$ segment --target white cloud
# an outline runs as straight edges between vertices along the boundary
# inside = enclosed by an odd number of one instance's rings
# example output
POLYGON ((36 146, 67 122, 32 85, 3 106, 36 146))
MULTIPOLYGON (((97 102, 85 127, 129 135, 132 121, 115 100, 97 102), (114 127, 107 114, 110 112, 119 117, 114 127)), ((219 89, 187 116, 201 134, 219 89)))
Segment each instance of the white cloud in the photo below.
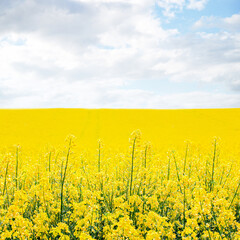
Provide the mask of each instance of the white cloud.
POLYGON ((195 10, 203 10, 206 5, 208 1, 209 0, 157 0, 157 3, 159 7, 163 9, 163 14, 168 17, 174 17, 177 12, 181 12, 184 8, 195 10))
POLYGON ((240 14, 233 14, 232 16, 224 18, 222 18, 214 16, 202 16, 198 21, 194 23, 194 27, 197 29, 201 29, 199 28, 206 29, 215 28, 222 29, 227 31, 231 31, 235 32, 236 31, 240 31, 240 14))
POLYGON ((175 16, 175 12, 183 9, 183 8, 185 4, 186 0, 158 0, 157 2, 159 7, 164 9, 163 14, 168 17, 173 17, 175 16))
POLYGON ((187 6, 187 8, 192 9, 199 10, 199 11, 204 9, 208 1, 209 0, 189 0, 189 2, 187 6))
MULTIPOLYGON (((225 84, 228 89, 240 89, 239 51, 240 35, 234 32, 223 32, 212 34, 202 33, 184 36, 179 33, 177 29, 164 29, 161 25, 161 20, 153 15, 154 1, 145 0, 117 1, 109 0, 41 1, 28 0, 22 1, 15 0, 14 7, 7 6, 0 8, 0 64, 1 68, 0 77, 0 107, 106 107, 167 108, 235 106, 240 103, 238 92, 227 94, 198 92, 160 95, 157 89, 153 92, 138 88, 138 81, 159 80, 167 79, 171 81, 186 82, 220 82, 225 84), (129 89, 129 83, 133 83, 134 89, 129 89)), ((159 2, 160 6, 170 12, 187 7, 198 9, 202 8, 206 1, 190 1, 167 0, 159 2)), ((224 20, 229 24, 236 25, 237 17, 233 17, 224 20)))
POLYGON ((230 17, 224 18, 223 20, 226 25, 232 29, 237 30, 239 31, 240 29, 240 14, 235 14, 230 17))

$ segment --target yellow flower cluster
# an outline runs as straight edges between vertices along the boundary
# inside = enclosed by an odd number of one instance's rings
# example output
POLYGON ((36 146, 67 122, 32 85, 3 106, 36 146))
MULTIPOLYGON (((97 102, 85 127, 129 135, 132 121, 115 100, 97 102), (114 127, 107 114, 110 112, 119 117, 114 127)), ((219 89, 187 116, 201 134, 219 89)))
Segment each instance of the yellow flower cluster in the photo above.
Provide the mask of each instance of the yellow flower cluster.
POLYGON ((45 152, 35 151, 26 152, 18 146, 13 148, 3 149, 0 153, 0 239, 61 239, 65 240, 74 239, 145 239, 149 240, 168 239, 240 239, 240 198, 239 157, 235 151, 230 153, 219 145, 220 140, 214 138, 213 145, 208 149, 186 142, 186 149, 176 149, 167 153, 160 148, 154 148, 150 143, 143 140, 141 131, 137 130, 131 134, 128 148, 124 151, 108 149, 102 140, 98 141, 97 153, 88 149, 79 148, 72 135, 67 138, 65 148, 52 148, 45 152), (236 158, 230 159, 234 154, 236 158))

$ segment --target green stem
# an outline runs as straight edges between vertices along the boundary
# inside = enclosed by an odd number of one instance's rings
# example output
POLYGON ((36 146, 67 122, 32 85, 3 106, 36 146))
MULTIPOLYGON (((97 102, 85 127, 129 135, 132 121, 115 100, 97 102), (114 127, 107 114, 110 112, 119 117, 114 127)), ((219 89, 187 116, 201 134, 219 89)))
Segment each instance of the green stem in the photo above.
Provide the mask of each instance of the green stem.
POLYGON ((64 169, 64 173, 62 172, 63 170, 63 164, 62 162, 61 171, 61 189, 60 196, 61 200, 60 211, 60 220, 62 223, 63 219, 63 209, 64 205, 63 201, 64 197, 64 185, 66 177, 66 173, 68 165, 69 158, 71 146, 72 139, 70 139, 69 144, 66 160, 65 168, 64 169))
POLYGON ((184 187, 183 191, 184 195, 184 197, 183 201, 184 199, 183 204, 183 229, 185 229, 186 219, 186 196, 185 189, 185 185, 184 183, 184 187))
POLYGON ((49 174, 51 171, 51 151, 49 154, 49 158, 48 161, 49 159, 48 163, 49 167, 48 165, 49 174))
POLYGON ((19 155, 19 149, 17 146, 16 153, 16 173, 15 177, 16 187, 16 191, 18 188, 18 169, 19 155))
POLYGON ((214 183, 214 175, 215 167, 216 153, 216 145, 217 143, 215 138, 214 147, 213 161, 212 166, 212 173, 210 187, 210 191, 213 191, 214 183))
POLYGON ((100 172, 101 168, 101 144, 99 140, 98 156, 98 172, 100 172))
POLYGON ((7 180, 8 168, 9 162, 7 162, 7 164, 5 174, 4 182, 3 195, 4 196, 7 186, 7 180))
POLYGON ((183 173, 185 174, 186 167, 186 163, 188 152, 188 145, 187 143, 186 149, 184 161, 184 166, 183 173))
POLYGON ((148 146, 147 144, 145 148, 144 161, 144 168, 148 167, 147 166, 147 154, 148 146))
POLYGON ((232 164, 229 170, 225 180, 222 187, 223 189, 227 181, 232 169, 232 164))
POLYGON ((130 193, 129 191, 131 197, 132 194, 132 187, 133 177, 134 163, 134 157, 135 151, 136 137, 135 137, 133 142, 132 157, 131 167, 130 182, 130 193))
POLYGON ((229 206, 229 210, 230 209, 237 194, 240 186, 240 180, 236 189, 233 197, 229 206))
POLYGON ((182 193, 182 189, 180 183, 180 177, 179 170, 176 160, 174 152, 173 151, 173 156, 175 164, 177 175, 179 186, 181 194, 182 193))
POLYGON ((178 168, 175 156, 174 152, 173 155, 173 156, 175 164, 177 175, 178 181, 180 182, 179 168, 178 168))
POLYGON ((168 171, 167 180, 171 179, 170 178, 170 169, 171 159, 169 155, 168 167, 168 171))

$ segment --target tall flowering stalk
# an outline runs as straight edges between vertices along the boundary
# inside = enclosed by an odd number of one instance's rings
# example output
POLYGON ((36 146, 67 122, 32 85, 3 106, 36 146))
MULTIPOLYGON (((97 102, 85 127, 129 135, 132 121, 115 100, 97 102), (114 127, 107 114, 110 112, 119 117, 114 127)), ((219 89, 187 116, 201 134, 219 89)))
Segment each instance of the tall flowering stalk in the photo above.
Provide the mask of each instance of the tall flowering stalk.
POLYGON ((136 147, 140 142, 141 136, 141 131, 139 130, 134 131, 131 135, 130 142, 132 142, 132 146, 131 161, 130 178, 129 191, 129 195, 131 196, 133 192, 133 181, 134 167, 134 163, 136 147))
POLYGON ((61 223, 63 220, 63 216, 64 200, 64 185, 66 177, 66 175, 69 159, 71 147, 72 141, 72 137, 70 137, 69 140, 69 144, 67 152, 66 160, 64 170, 63 172, 63 163, 62 161, 61 170, 61 176, 60 185, 61 183, 60 196, 61 201, 60 204, 60 219, 61 223))

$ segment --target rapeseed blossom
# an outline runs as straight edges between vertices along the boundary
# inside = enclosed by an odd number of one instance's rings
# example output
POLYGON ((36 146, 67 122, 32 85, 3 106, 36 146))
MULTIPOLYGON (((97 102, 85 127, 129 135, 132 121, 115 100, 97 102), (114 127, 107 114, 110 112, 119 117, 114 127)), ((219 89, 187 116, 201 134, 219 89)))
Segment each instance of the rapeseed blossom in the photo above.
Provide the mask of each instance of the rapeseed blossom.
POLYGON ((116 148, 108 145, 104 138, 100 140, 98 135, 95 140, 95 145, 84 146, 79 143, 78 139, 70 134, 62 145, 47 145, 43 148, 34 147, 29 149, 20 145, 14 146, 2 147, 0 153, 0 239, 63 239, 67 240, 76 239, 132 239, 136 240, 177 239, 240 239, 240 166, 239 150, 232 142, 224 143, 220 138, 213 138, 212 144, 206 145, 188 141, 180 145, 164 147, 164 140, 161 140, 162 146, 156 141, 152 143, 145 139, 144 131, 137 130, 130 134, 130 139, 125 138, 126 143, 116 148))
POLYGON ((142 154, 146 148, 146 144, 142 139, 141 131, 137 130, 131 134, 129 145, 130 149, 113 157, 111 152, 107 152, 106 146, 99 144, 97 161, 88 160, 88 152, 81 156, 82 161, 79 161, 77 147, 74 143, 72 135, 67 138, 67 147, 62 149, 53 149, 50 154, 36 155, 39 157, 26 153, 21 153, 22 160, 18 157, 18 166, 12 152, 2 153, 2 159, 7 160, 7 164, 1 172, 1 207, 0 211, 1 229, 0 235, 2 239, 143 239, 239 239, 240 228, 239 219, 239 189, 238 169, 236 164, 235 171, 231 172, 231 168, 217 152, 221 151, 218 145, 214 152, 206 153, 205 161, 196 161, 199 149, 191 148, 191 153, 187 158, 176 152, 172 152, 165 161, 157 158, 158 149, 149 151, 142 154), (100 157, 104 147, 104 157, 105 161, 100 157), (28 164, 24 165, 24 157, 28 159, 28 164), (16 184, 16 170, 18 174, 17 179, 18 184, 16 184))

